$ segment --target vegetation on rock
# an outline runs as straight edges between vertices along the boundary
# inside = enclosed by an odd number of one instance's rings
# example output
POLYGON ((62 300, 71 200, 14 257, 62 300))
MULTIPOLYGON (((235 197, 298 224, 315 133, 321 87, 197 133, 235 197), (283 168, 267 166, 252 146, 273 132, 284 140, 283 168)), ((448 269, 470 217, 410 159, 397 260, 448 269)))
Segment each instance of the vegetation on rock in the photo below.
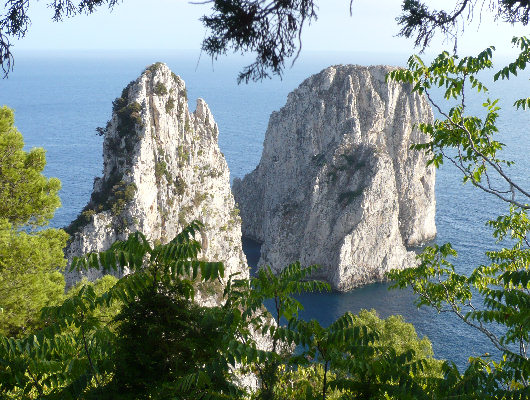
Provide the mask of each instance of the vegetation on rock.
MULTIPOLYGON (((507 203, 508 212, 488 222, 496 238, 508 247, 486 252, 491 264, 478 266, 469 276, 456 273, 450 258, 457 254, 450 244, 427 247, 419 257, 421 266, 390 274, 397 287, 410 287, 419 295, 418 304, 453 313, 486 336, 503 355, 499 361, 488 355, 471 359, 467 370, 459 371, 453 363, 434 361, 428 341, 418 339, 413 329, 396 316, 381 322, 373 313, 345 314, 327 327, 297 318, 302 306, 293 295, 308 290, 327 290, 327 284, 306 280, 317 268, 291 264, 278 275, 264 267, 250 280, 227 277, 223 304, 208 309, 192 303, 197 281, 211 282, 223 279, 223 264, 198 260, 200 223, 193 222, 168 244, 153 246, 138 232, 101 254, 91 254, 75 261, 73 267, 115 269, 129 267, 131 274, 118 280, 106 277, 95 283, 82 282, 64 297, 64 281, 57 269, 65 265, 61 254, 67 235, 58 229, 36 230, 46 224, 58 206, 59 181, 41 176, 45 161, 43 150, 24 152, 22 138, 13 125, 13 112, 6 108, 0 109, 0 336, 0 390, 2 398, 54 399, 127 398, 228 398, 285 399, 378 398, 382 399, 429 398, 524 399, 530 397, 530 363, 527 352, 530 340, 530 290, 529 191, 508 176, 510 163, 497 155, 504 145, 496 139, 499 102, 485 101, 485 118, 466 115, 464 87, 487 91, 477 74, 492 66, 492 47, 473 57, 457 58, 444 51, 429 67, 418 57, 411 57, 407 70, 395 70, 389 78, 413 85, 414 90, 428 95, 433 87, 442 87, 446 98, 460 101, 448 111, 433 101, 443 118, 419 127, 431 140, 414 148, 430 152, 434 166, 448 160, 457 166, 466 181, 507 203), (234 384, 241 374, 251 372, 260 377, 258 390, 251 394, 234 384), (272 348, 265 351, 257 346, 255 331, 268 335, 272 348), (487 327, 492 321, 504 329, 499 336, 487 327), (476 306, 477 291, 481 295, 482 307, 476 306), (272 303, 270 314, 263 306, 272 303), (289 351, 299 345, 300 352, 289 351)), ((230 50, 258 52, 257 60, 240 74, 239 79, 245 81, 282 73, 286 58, 297 54, 297 43, 304 24, 316 18, 315 1, 275 1, 268 2, 215 0, 213 14, 202 19, 211 32, 202 47, 214 57, 230 50)), ((473 18, 473 0, 459 0, 454 12, 432 11, 419 0, 404 0, 400 21, 403 37, 416 36, 416 44, 425 48, 437 30, 453 35, 463 17, 473 18)), ((6 74, 12 65, 10 37, 24 36, 29 25, 27 0, 10 0, 0 20, 0 61, 6 74)), ((86 220, 105 208, 119 214, 136 189, 114 175, 81 214, 86 220)), ((141 122, 141 105, 128 102, 127 88, 114 103, 120 137, 128 137, 141 122)), ((511 22, 528 23, 530 2, 519 0, 491 0, 499 16, 511 22)), ((57 21, 66 15, 93 11, 102 5, 115 6, 118 0, 50 2, 57 21)), ((521 51, 516 60, 497 72, 494 79, 507 79, 525 69, 530 60, 530 41, 518 37, 513 42, 521 51)), ((529 97, 515 101, 515 108, 530 109, 529 97)), ((326 160, 318 156, 313 161, 318 165, 326 160)), ((184 130, 191 131, 187 115, 184 130)), ((155 72, 158 63, 147 69, 155 72)))
POLYGON ((133 182, 128 183, 123 180, 123 175, 116 173, 108 178, 102 185, 101 190, 93 192, 89 202, 71 224, 65 229, 68 233, 73 234, 79 231, 82 227, 91 222, 93 216, 97 213, 106 211, 110 211, 112 216, 119 216, 124 210, 128 203, 132 201, 137 191, 137 186, 133 182))
POLYGON ((167 113, 171 112, 174 109, 175 105, 175 101, 171 96, 166 103, 165 105, 165 109, 167 113))
POLYGON ((169 92, 168 91, 165 85, 161 82, 157 82, 155 85, 154 90, 153 90, 156 95, 161 96, 165 95, 169 92))

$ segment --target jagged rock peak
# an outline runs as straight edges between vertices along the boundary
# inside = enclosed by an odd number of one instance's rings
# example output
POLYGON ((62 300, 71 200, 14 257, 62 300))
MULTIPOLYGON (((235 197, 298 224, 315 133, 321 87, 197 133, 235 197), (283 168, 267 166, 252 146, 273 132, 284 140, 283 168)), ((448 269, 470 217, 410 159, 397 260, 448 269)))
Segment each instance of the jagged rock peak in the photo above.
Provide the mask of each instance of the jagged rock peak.
MULTIPOLYGON (((206 103, 199 98, 194 113, 189 111, 185 82, 162 63, 156 63, 145 69, 139 78, 129 84, 114 102, 112 116, 106 127, 97 130, 104 135, 103 150, 103 177, 95 179, 90 201, 77 218, 68 228, 73 237, 66 251, 68 259, 94 251, 106 250, 115 240, 126 238, 130 232, 138 230, 154 241, 168 242, 187 224, 196 218, 205 224, 202 257, 212 261, 224 261, 227 274, 238 272, 249 275, 241 243, 241 224, 230 188, 228 166, 218 146, 218 127, 206 103)), ((71 273, 66 276, 68 286, 81 278, 77 273, 71 273)), ((98 270, 88 273, 89 280, 100 276, 98 270)))
POLYGON ((418 245, 435 237, 435 169, 427 166, 427 155, 410 149, 411 144, 426 140, 415 127, 419 122, 429 122, 433 120, 432 110, 424 97, 412 92, 410 86, 385 81, 385 76, 395 68, 386 66, 370 66, 339 65, 330 67, 307 79, 288 96, 286 105, 279 111, 272 113, 265 137, 263 153, 259 165, 242 180, 235 179, 233 189, 243 220, 243 235, 262 242, 261 264, 267 264, 278 270, 298 259, 305 265, 316 264, 324 266, 321 277, 327 279, 336 290, 347 290, 356 286, 382 279, 388 269, 405 267, 414 264, 414 254, 404 247, 418 245))

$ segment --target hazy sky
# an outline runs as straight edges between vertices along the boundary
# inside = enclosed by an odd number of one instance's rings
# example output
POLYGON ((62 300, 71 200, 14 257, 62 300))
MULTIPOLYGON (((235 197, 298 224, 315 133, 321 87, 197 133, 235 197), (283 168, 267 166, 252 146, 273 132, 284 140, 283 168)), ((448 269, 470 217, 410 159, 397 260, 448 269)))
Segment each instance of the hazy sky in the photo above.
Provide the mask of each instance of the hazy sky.
MULTIPOLYGON (((91 16, 79 16, 57 23, 51 22, 52 10, 46 7, 48 0, 31 3, 30 14, 32 24, 26 37, 15 43, 15 51, 24 50, 75 49, 79 50, 100 49, 189 49, 198 50, 206 32, 198 18, 210 11, 209 5, 194 5, 185 0, 126 0, 111 12, 103 8, 91 16)), ((414 51, 411 40, 394 37, 399 29, 394 18, 400 14, 401 0, 354 0, 354 15, 349 17, 349 0, 319 0, 319 19, 305 30, 303 37, 303 50, 361 51, 410 53, 414 51)), ((504 49, 513 35, 529 35, 530 29, 521 26, 514 28, 505 23, 494 21, 489 11, 483 11, 480 26, 478 22, 466 28, 465 33, 459 41, 459 49, 463 52, 474 52, 492 44, 496 44, 499 50, 504 49)), ((434 5, 454 4, 452 0, 428 2, 434 5)), ((431 48, 440 50, 442 40, 436 40, 431 48)), ((451 43, 444 47, 452 47, 451 43)))

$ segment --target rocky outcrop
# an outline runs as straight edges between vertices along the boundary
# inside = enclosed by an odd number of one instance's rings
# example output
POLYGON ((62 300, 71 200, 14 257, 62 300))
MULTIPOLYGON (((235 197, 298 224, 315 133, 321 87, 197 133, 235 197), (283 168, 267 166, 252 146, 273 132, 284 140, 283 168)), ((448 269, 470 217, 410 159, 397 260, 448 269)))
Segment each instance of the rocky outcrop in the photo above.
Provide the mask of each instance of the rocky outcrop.
MULTIPOLYGON (((190 221, 197 219, 206 224, 202 238, 203 250, 201 256, 211 261, 225 262, 226 275, 241 271, 243 277, 249 275, 241 243, 241 224, 230 188, 228 166, 218 146, 218 128, 206 103, 201 99, 197 100, 196 110, 192 113, 188 109, 187 93, 184 82, 164 64, 157 63, 146 69, 138 79, 130 83, 113 103, 113 116, 104 129, 99 128, 100 133, 105 135, 103 146, 103 177, 95 179, 93 192, 89 203, 68 229, 73 237, 65 252, 68 259, 91 252, 106 250, 115 240, 126 238, 130 232, 140 230, 152 241, 168 242, 190 221)), ((68 273, 66 278, 68 287, 82 277, 79 273, 68 273)), ((89 279, 96 279, 102 274, 96 270, 85 273, 89 279)))
POLYGON ((412 143, 424 142, 424 137, 414 126, 420 122, 432 121, 432 111, 424 97, 411 92, 410 86, 386 82, 385 76, 393 67, 332 66, 309 78, 290 94, 284 107, 271 115, 265 138, 261 161, 254 171, 241 180, 234 180, 233 191, 243 219, 243 235, 263 243, 260 264, 267 264, 278 270, 298 259, 303 265, 319 264, 324 267, 320 277, 329 281, 334 289, 342 291, 383 278, 386 271, 414 264, 414 254, 404 247, 418 245, 436 236, 434 194, 435 172, 433 167, 426 167, 427 155, 408 149, 412 143))

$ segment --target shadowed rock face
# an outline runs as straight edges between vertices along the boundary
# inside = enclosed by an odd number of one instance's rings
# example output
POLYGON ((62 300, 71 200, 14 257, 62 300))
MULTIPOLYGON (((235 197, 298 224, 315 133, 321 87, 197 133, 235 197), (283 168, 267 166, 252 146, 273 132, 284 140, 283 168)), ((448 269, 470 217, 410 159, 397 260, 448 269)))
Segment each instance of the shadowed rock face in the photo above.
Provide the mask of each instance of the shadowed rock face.
POLYGON ((278 270, 297 260, 306 265, 318 263, 324 267, 320 277, 328 280, 336 290, 344 291, 359 285, 383 279, 386 270, 414 265, 414 254, 404 247, 418 245, 435 237, 435 172, 433 167, 426 167, 427 155, 408 149, 412 143, 424 142, 425 138, 414 126, 420 122, 430 122, 433 118, 431 109, 424 97, 411 93, 410 86, 384 82, 386 74, 395 68, 384 66, 364 67, 351 65, 330 67, 304 81, 296 90, 289 94, 286 105, 270 117, 261 160, 256 169, 242 180, 236 179, 233 187, 234 195, 241 211, 243 235, 263 243, 260 264, 268 264, 278 270))
MULTIPOLYGON (((241 244, 241 224, 230 188, 228 166, 218 146, 218 128, 207 105, 202 99, 198 99, 195 112, 191 113, 188 108, 187 96, 184 82, 164 64, 157 63, 145 70, 140 77, 127 86, 120 97, 114 101, 112 117, 104 130, 103 159, 103 177, 95 179, 91 200, 82 213, 68 228, 74 237, 66 250, 67 259, 94 251, 106 250, 115 240, 126 238, 129 233, 139 230, 151 240, 169 241, 188 223, 196 218, 206 225, 202 238, 203 248, 202 256, 211 261, 224 261, 226 270, 225 276, 240 271, 248 277, 248 270, 241 244)), ((82 277, 79 273, 68 273, 66 277, 68 287, 82 277)), ((90 280, 101 276, 100 271, 90 271, 86 275, 90 280)))

